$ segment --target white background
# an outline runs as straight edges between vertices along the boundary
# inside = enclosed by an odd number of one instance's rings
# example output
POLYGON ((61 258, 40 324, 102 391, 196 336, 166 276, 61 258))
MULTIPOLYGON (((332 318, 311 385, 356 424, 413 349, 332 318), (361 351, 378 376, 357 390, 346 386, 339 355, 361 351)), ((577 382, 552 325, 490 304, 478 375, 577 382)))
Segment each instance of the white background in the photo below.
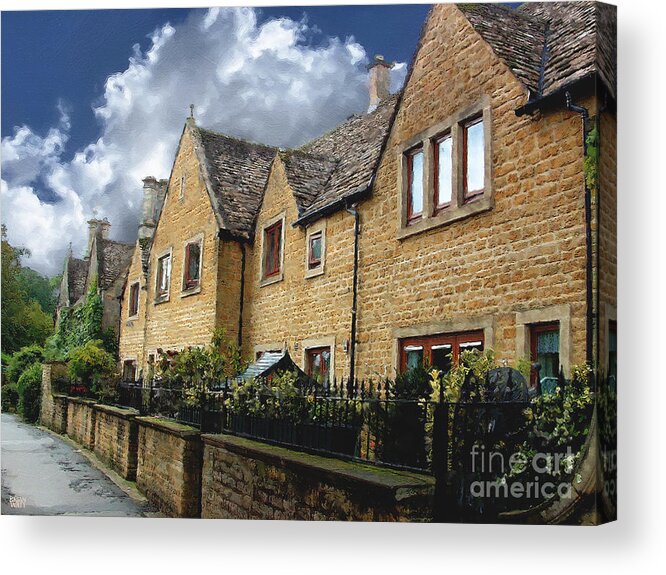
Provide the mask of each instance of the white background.
MULTIPOLYGON (((663 236, 666 228, 664 118, 666 56, 663 2, 640 0, 616 0, 619 7, 619 208, 619 333, 620 337, 619 482, 619 522, 599 528, 444 525, 414 525, 181 520, 8 517, 0 518, 0 560, 5 573, 135 573, 209 573, 290 573, 447 573, 560 573, 581 572, 663 573, 665 565, 664 495, 666 444, 665 348, 664 344, 665 254, 663 236)), ((192 3, 185 1, 141 0, 139 6, 127 1, 0 1, 1 9, 181 7, 192 3)), ((295 4, 326 3, 312 1, 295 4)))

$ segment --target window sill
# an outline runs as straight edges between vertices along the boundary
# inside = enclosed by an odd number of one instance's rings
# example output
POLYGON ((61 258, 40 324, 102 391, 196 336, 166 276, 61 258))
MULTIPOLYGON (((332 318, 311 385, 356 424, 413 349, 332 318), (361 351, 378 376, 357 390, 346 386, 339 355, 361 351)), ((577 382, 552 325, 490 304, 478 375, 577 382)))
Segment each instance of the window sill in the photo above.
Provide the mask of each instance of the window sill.
POLYGON ((399 240, 439 227, 491 210, 494 206, 494 202, 493 198, 484 196, 473 199, 462 205, 454 209, 446 208, 429 218, 424 218, 407 226, 401 226, 398 230, 397 237, 399 240))
POLYGON ((281 271, 281 273, 265 278, 263 278, 260 282, 260 287, 265 287, 265 286, 280 282, 284 279, 284 275, 281 271))
POLYGON ((305 279, 309 279, 320 276, 324 274, 324 269, 323 265, 320 265, 315 268, 311 269, 307 269, 305 272, 305 279))
POLYGON ((166 295, 155 298, 154 303, 154 305, 157 305, 165 303, 169 301, 170 299, 169 294, 166 294, 166 295))
POLYGON ((128 325, 131 325, 131 323, 139 318, 138 313, 137 313, 127 318, 128 325))
POLYGON ((201 291, 201 287, 199 284, 198 286, 191 288, 182 290, 179 297, 183 298, 194 295, 199 294, 201 291))

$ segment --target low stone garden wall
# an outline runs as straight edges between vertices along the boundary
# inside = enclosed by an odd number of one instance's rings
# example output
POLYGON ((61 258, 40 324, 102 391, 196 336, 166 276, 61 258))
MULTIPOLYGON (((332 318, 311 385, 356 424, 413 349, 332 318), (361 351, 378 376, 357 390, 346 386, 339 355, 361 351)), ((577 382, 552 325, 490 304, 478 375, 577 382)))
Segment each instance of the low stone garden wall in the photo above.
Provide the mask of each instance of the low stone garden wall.
POLYGON ((91 400, 52 393, 53 364, 44 367, 41 423, 55 432, 66 435, 94 453, 127 480, 135 480, 138 488, 161 512, 168 516, 240 519, 358 520, 371 521, 432 521, 434 482, 432 477, 308 454, 230 435, 202 435, 197 429, 156 417, 139 417, 136 411, 98 404, 91 400))
POLYGON ((66 364, 61 362, 52 362, 43 365, 42 378, 42 394, 40 412, 40 421, 42 425, 60 434, 66 433, 67 419, 67 398, 64 394, 53 393, 53 381, 66 375, 66 364))
POLYGON ((66 432, 69 437, 87 449, 93 450, 95 445, 95 425, 96 413, 94 400, 86 399, 75 397, 68 397, 67 420, 67 425, 66 432))
POLYGON ((137 487, 161 512, 173 517, 200 517, 200 510, 202 459, 202 445, 200 432, 196 429, 167 420, 151 417, 138 417, 138 450, 136 479, 137 487))
POLYGON ((125 479, 132 480, 136 479, 138 443, 138 426, 136 419, 138 413, 133 410, 97 404, 94 406, 96 414, 95 416, 94 453, 125 479))
POLYGON ((335 520, 391 521, 432 521, 434 482, 433 477, 307 454, 230 435, 202 435, 204 446, 202 490, 202 518, 252 519, 335 520))

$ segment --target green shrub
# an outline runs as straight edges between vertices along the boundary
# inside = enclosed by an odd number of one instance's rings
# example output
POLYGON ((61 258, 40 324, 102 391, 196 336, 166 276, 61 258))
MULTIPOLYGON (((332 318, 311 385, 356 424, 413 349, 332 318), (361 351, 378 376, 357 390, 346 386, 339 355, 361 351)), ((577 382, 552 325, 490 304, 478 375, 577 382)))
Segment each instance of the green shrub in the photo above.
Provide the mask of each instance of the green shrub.
POLYGON ((31 365, 36 363, 41 364, 44 359, 44 352, 43 348, 37 345, 33 345, 24 347, 12 355, 7 368, 7 378, 10 383, 18 383, 20 377, 31 365))
POLYGON ((227 337, 223 329, 219 329, 214 332, 210 344, 205 347, 189 347, 177 353, 158 349, 157 371, 163 385, 170 388, 183 390, 187 405, 197 405, 201 400, 202 395, 208 390, 229 378, 233 377, 245 370, 247 364, 242 360, 239 349, 235 342, 227 337))
POLYGON ((103 347, 103 343, 99 340, 91 340, 81 346, 72 349, 69 353, 69 373, 72 378, 86 385, 90 385, 93 390, 97 387, 101 387, 104 380, 112 379, 116 372, 116 362, 114 356, 108 352, 103 347))
POLYGON ((39 417, 41 398, 42 365, 38 363, 33 363, 20 377, 17 386, 19 399, 18 400, 18 411, 26 421, 33 423, 37 421, 39 417))
POLYGON ((15 412, 17 408, 18 404, 19 396, 17 386, 16 384, 8 384, 1 387, 1 406, 2 412, 15 412))

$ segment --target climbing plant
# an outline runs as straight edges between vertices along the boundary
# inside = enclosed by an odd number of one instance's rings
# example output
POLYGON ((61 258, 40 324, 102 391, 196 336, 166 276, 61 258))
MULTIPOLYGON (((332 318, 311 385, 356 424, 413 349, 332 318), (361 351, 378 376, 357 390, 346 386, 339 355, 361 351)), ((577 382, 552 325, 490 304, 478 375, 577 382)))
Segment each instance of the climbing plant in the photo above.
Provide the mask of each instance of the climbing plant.
POLYGON ((97 278, 94 278, 90 286, 84 301, 81 305, 73 308, 66 308, 61 311, 54 335, 47 341, 46 348, 47 359, 66 359, 72 349, 85 345, 88 341, 101 340, 106 350, 112 353, 116 353, 115 344, 115 338, 112 331, 102 329, 103 303, 98 288, 97 278))
POLYGON ((585 180, 587 188, 592 191, 597 190, 599 181, 599 132, 596 125, 588 132, 586 139, 586 152, 584 162, 584 166, 585 180))

